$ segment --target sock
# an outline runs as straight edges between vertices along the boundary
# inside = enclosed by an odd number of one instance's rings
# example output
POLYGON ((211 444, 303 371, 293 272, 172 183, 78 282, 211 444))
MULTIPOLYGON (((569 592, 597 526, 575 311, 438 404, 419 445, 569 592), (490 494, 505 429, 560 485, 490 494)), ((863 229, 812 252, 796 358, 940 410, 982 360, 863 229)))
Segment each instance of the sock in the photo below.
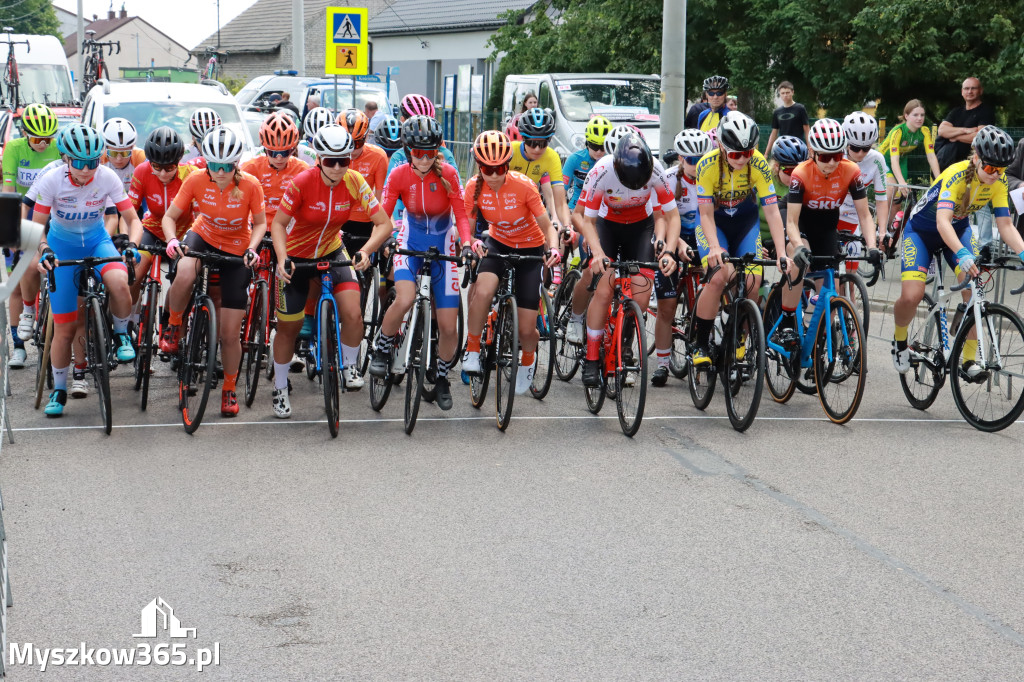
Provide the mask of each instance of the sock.
POLYGON ((232 374, 225 372, 224 377, 223 391, 235 391, 236 389, 237 376, 238 376, 237 372, 232 374))
POLYGON ((708 320, 696 316, 696 344, 698 348, 706 350, 709 348, 710 335, 714 327, 714 319, 708 320))
POLYGON ((88 363, 77 364, 77 362, 74 366, 72 374, 74 379, 79 380, 84 379, 85 372, 88 367, 88 363))
POLYGON ((964 342, 961 360, 963 365, 970 361, 975 361, 977 357, 978 342, 977 339, 968 339, 964 342))
POLYGON ((168 324, 172 326, 181 326, 183 317, 183 310, 176 311, 174 310, 169 311, 168 324))
POLYGON ((897 350, 901 351, 907 348, 908 330, 908 326, 903 326, 895 325, 894 330, 894 339, 896 343, 897 350))
POLYGON ((445 360, 439 357, 437 361, 437 378, 446 378, 450 369, 455 363, 455 359, 454 357, 448 360, 445 360))
POLYGON ((466 348, 466 352, 475 352, 479 353, 481 348, 481 334, 468 334, 466 348))
POLYGON ((572 321, 582 324, 584 322, 585 312, 578 313, 572 312, 572 321))
POLYGON ((600 345, 603 338, 603 329, 595 330, 588 326, 586 330, 587 337, 586 360, 591 361, 599 360, 600 349, 600 345))
POLYGON ((111 314, 115 334, 123 334, 127 333, 128 322, 130 318, 122 318, 115 315, 111 314))
POLYGON ((288 374, 290 370, 290 361, 282 364, 275 361, 274 364, 274 381, 275 389, 286 389, 288 382, 288 374))
POLYGON ((21 340, 17 333, 17 325, 11 325, 11 331, 13 343, 15 348, 24 348, 24 341, 21 340))
POLYGON ((381 333, 377 341, 375 348, 376 351, 382 352, 390 354, 394 344, 395 336, 397 335, 392 335, 388 336, 381 333))
POLYGON ((54 386, 54 390, 67 390, 67 378, 70 366, 59 369, 53 366, 52 370, 54 386))
POLYGON ((658 367, 670 367, 671 349, 660 349, 656 349, 657 361, 658 367))
POLYGON ((346 367, 353 366, 357 364, 359 352, 359 346, 349 346, 342 343, 342 364, 346 367))
POLYGON ((139 324, 140 320, 140 313, 136 311, 137 312, 134 312, 130 315, 129 320, 137 325, 139 324))
POLYGON ((36 315, 36 304, 34 303, 30 305, 26 303, 23 306, 23 311, 30 313, 34 316, 36 315))
POLYGON ((536 351, 527 351, 523 350, 521 356, 521 361, 520 363, 521 367, 528 367, 534 364, 536 357, 536 351))

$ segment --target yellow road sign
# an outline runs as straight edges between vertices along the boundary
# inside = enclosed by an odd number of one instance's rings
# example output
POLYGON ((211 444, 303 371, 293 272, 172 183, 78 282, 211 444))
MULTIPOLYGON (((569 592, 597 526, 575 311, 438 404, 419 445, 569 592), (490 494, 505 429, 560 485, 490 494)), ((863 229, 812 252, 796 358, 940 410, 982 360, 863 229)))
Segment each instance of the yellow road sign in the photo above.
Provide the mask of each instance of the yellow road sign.
POLYGON ((367 7, 327 7, 326 19, 325 73, 343 75, 367 75, 369 71, 368 24, 367 7))

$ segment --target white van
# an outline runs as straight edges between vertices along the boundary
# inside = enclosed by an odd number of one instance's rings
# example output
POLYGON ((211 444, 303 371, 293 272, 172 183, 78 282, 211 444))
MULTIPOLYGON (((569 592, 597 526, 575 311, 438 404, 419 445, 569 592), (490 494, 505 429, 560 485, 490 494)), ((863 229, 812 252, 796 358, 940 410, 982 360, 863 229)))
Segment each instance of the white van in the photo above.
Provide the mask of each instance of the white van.
POLYGON ((55 37, 51 35, 5 34, 0 34, 0 54, 5 61, 8 54, 4 45, 8 40, 14 41, 14 56, 17 62, 20 84, 19 100, 22 107, 32 103, 44 103, 50 105, 70 105, 77 102, 72 85, 71 72, 64 51, 63 44, 55 37))
POLYGON ((656 155, 660 139, 660 77, 656 75, 582 73, 552 73, 548 74, 508 75, 505 81, 503 101, 503 112, 505 120, 521 110, 523 101, 529 93, 537 95, 540 108, 550 108, 556 118, 556 130, 552 146, 563 158, 585 146, 584 133, 588 120, 595 115, 606 116, 613 124, 626 123, 638 127, 656 155))

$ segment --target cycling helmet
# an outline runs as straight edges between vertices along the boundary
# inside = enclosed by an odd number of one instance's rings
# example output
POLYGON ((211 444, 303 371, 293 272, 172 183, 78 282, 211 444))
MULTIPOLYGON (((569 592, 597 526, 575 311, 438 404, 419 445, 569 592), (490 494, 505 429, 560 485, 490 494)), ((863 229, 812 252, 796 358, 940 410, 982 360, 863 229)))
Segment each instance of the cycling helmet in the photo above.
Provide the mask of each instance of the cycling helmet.
POLYGON ((480 133, 474 142, 473 152, 478 165, 497 166, 506 163, 511 159, 513 151, 511 142, 507 135, 499 131, 491 130, 480 133))
POLYGON ((338 125, 327 125, 320 128, 314 136, 311 145, 318 157, 339 158, 350 157, 355 148, 354 142, 350 133, 345 127, 338 125))
POLYGON ((332 112, 328 109, 324 107, 316 107, 308 112, 303 123, 303 132, 308 138, 313 138, 318 130, 325 125, 331 125, 335 124, 335 118, 332 112))
POLYGON ((90 160, 97 159, 102 155, 105 145, 103 138, 96 130, 81 123, 75 122, 63 129, 57 139, 57 148, 60 153, 76 160, 90 160))
POLYGON ((184 153, 184 144, 181 138, 175 130, 167 126, 162 126, 152 131, 146 141, 144 149, 147 160, 151 163, 166 165, 179 163, 184 153))
POLYGON ((353 108, 341 112, 337 118, 336 123, 346 129, 350 134, 357 145, 364 141, 369 131, 369 120, 365 113, 353 108))
POLYGON ((596 145, 603 145, 605 138, 612 128, 611 122, 606 118, 602 116, 594 116, 588 123, 585 130, 585 136, 586 142, 596 145))
POLYGON ((623 186, 634 191, 642 189, 650 181, 653 171, 654 163, 652 154, 646 142, 636 134, 630 133, 618 141, 614 154, 613 167, 616 175, 623 186))
POLYGON ((783 135, 777 138, 772 148, 772 156, 775 161, 784 166, 795 166, 808 159, 808 150, 805 142, 801 139, 794 136, 783 135))
POLYGON ((812 125, 808 136, 809 148, 816 153, 833 153, 842 152, 845 148, 847 143, 846 136, 840 123, 833 119, 825 118, 817 121, 812 125))
POLYGON ((705 132, 711 140, 712 145, 712 149, 716 149, 719 147, 718 138, 718 132, 717 128, 712 128, 705 132))
POLYGON ((407 119, 402 125, 401 132, 402 142, 407 148, 425 150, 436 150, 440 148, 443 136, 440 124, 433 118, 421 115, 417 115, 407 119))
POLYGON ((617 144, 625 135, 634 134, 635 130, 632 126, 626 125, 618 125, 606 134, 604 142, 604 146, 606 154, 614 154, 617 144))
POLYGON ((243 139, 229 128, 221 126, 215 128, 206 134, 202 141, 201 148, 202 155, 208 163, 237 163, 241 158, 244 148, 243 139))
POLYGON ((759 139, 759 130, 757 125, 749 116, 737 111, 731 111, 720 119, 717 137, 719 143, 724 150, 738 152, 755 150, 759 139))
POLYGON ((436 115, 435 107, 432 101, 424 95, 416 94, 409 94, 402 98, 400 105, 400 109, 403 116, 407 118, 418 115, 422 115, 434 118, 436 115))
POLYGON ((259 130, 259 137, 260 143, 265 149, 273 151, 288 151, 297 147, 300 138, 298 129, 291 116, 280 112, 276 112, 269 115, 262 123, 259 130))
POLYGON ((518 123, 519 132, 524 139, 546 139, 551 138, 554 134, 556 125, 553 114, 548 110, 538 108, 534 108, 522 113, 518 123))
POLYGON ((1015 146, 1009 134, 994 125, 987 125, 978 131, 972 144, 973 148, 983 163, 1001 167, 1008 166, 1013 160, 1015 156, 1015 146))
POLYGON ((521 119, 521 114, 517 114, 511 118, 506 125, 505 133, 511 141, 522 141, 522 136, 519 130, 519 123, 521 119))
POLYGON ((222 120, 219 114, 211 108, 203 107, 195 110, 190 118, 189 125, 189 130, 194 139, 199 140, 204 140, 207 133, 217 127, 222 125, 222 120))
POLYGON ((51 109, 44 104, 34 103, 24 108, 21 115, 21 124, 27 136, 42 137, 52 137, 57 133, 58 125, 57 117, 51 109))
POLYGON ((707 78, 703 81, 703 90, 724 89, 728 89, 729 85, 729 81, 725 76, 714 75, 707 78))
POLYGON ((685 129, 675 136, 674 141, 674 147, 679 156, 689 157, 698 156, 702 156, 712 150, 712 142, 708 134, 696 129, 685 129))
POLYGON ((137 140, 137 131, 133 124, 125 118, 115 117, 105 122, 102 128, 102 134, 104 138, 107 149, 120 151, 133 149, 137 140))
POLYGON ((848 144, 852 144, 860 146, 871 146, 877 142, 879 134, 878 125, 874 117, 869 114, 859 111, 850 114, 844 119, 842 127, 847 139, 848 144))
POLYGON ((391 116, 387 116, 378 126, 375 132, 375 141, 377 145, 387 150, 393 151, 402 148, 401 123, 395 118, 391 116))

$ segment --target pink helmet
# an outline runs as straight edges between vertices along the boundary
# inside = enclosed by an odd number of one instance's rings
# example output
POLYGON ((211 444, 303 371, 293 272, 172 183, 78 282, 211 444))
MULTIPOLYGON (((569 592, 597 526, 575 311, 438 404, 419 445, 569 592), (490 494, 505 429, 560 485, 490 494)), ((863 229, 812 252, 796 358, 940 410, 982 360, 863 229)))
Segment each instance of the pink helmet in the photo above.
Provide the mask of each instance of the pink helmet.
POLYGON ((402 98, 400 106, 402 114, 408 118, 419 115, 423 115, 432 118, 436 117, 436 112, 435 107, 432 101, 424 95, 416 94, 409 94, 402 98))
POLYGON ((511 141, 521 141, 522 137, 519 130, 518 125, 522 114, 516 114, 506 124, 505 132, 511 141))
POLYGON ((712 144, 712 148, 716 150, 719 146, 717 136, 717 128, 713 128, 705 132, 711 137, 712 144))

